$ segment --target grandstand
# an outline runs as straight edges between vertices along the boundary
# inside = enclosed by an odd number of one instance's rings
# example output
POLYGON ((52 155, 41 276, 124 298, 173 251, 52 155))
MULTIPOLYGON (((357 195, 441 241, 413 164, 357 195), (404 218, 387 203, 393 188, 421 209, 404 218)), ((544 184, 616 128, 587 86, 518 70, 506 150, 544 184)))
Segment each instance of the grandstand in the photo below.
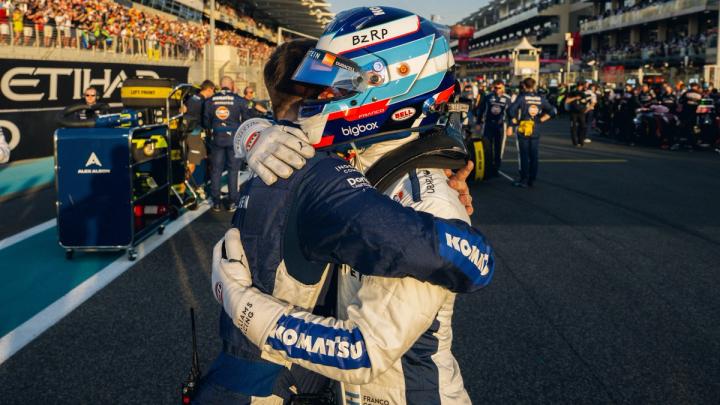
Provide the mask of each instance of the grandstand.
POLYGON ((119 86, 123 79, 139 72, 146 75, 172 75, 177 81, 198 83, 207 78, 218 80, 221 75, 234 76, 238 87, 253 86, 259 99, 268 98, 262 79, 262 67, 277 43, 295 35, 317 37, 332 16, 327 3, 308 0, 249 0, 240 2, 228 0, 118 0, 6 0, 0 3, 0 76, 5 86, 0 94, 0 125, 10 137, 14 148, 13 159, 46 156, 51 152, 52 115, 63 106, 81 102, 81 90, 90 85, 97 86, 105 101, 111 103, 119 101, 119 86), (42 147, 30 146, 26 140, 36 137, 38 131, 42 132, 42 147), (24 112, 45 113, 42 118, 30 118, 24 112), (45 126, 38 128, 36 122, 46 122, 45 126), (213 47, 209 46, 211 37, 215 39, 213 47), (212 22, 216 28, 211 35, 212 22))

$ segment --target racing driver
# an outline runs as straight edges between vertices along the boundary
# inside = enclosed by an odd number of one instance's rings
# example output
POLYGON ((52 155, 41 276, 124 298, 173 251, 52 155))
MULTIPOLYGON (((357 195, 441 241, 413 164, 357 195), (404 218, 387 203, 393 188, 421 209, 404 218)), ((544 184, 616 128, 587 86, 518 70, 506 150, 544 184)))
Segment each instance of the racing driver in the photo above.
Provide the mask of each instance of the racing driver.
MULTIPOLYGON (((451 96, 455 79, 449 70, 453 63, 446 37, 430 22, 408 12, 386 7, 356 8, 339 14, 313 50, 309 51, 292 78, 300 84, 329 88, 301 105, 299 122, 311 143, 322 138, 319 146, 338 151, 352 147, 354 166, 367 172, 369 181, 349 165, 327 158, 315 159, 287 181, 268 189, 250 191, 234 219, 235 226, 215 248, 213 268, 213 290, 239 332, 262 350, 258 356, 286 366, 289 361, 344 383, 342 397, 345 403, 470 403, 457 364, 450 351, 452 336, 450 324, 455 294, 432 275, 452 273, 438 268, 426 278, 417 269, 439 264, 426 250, 425 240, 430 236, 438 246, 439 256, 485 277, 486 285, 494 267, 491 251, 469 226, 469 218, 456 193, 447 186, 442 169, 453 158, 464 164, 449 142, 452 128, 438 131, 439 106, 451 96), (299 187, 298 211, 308 204, 322 210, 345 209, 353 220, 338 227, 323 218, 314 221, 292 213, 284 239, 294 233, 305 245, 293 256, 291 244, 286 243, 279 257, 269 261, 260 251, 264 234, 257 231, 259 218, 265 221, 272 216, 258 216, 252 205, 256 194, 262 200, 255 204, 285 206, 288 188, 299 187), (448 219, 422 228, 405 221, 411 210, 387 210, 347 201, 351 189, 362 189, 363 194, 376 196, 370 182, 386 195, 406 206, 448 219), (317 272, 314 279, 299 280, 288 275, 289 263, 323 259, 312 250, 331 246, 333 262, 349 264, 317 272), (337 277, 338 319, 310 313, 323 289, 325 278, 337 277), (336 185, 326 173, 348 175, 328 200, 304 196, 302 191, 336 185), (357 231, 357 222, 374 222, 379 230, 369 239, 357 231), (415 278, 385 278, 380 275, 400 276, 409 260, 417 271, 404 271, 415 278), (382 235, 395 232, 403 241, 388 242, 382 235), (360 47, 355 38, 370 38, 360 47), (344 241, 356 251, 346 253, 344 241), (460 232, 446 226, 463 226, 460 232)), ((278 374, 266 384, 266 395, 260 395, 256 388, 244 393, 257 396, 277 395, 278 374)), ((246 148, 252 149, 258 132, 249 129, 241 138, 246 148)), ((258 373, 265 365, 245 363, 245 374, 236 373, 236 377, 258 373)), ((253 181, 249 188, 263 187, 259 181, 253 181)), ((277 233, 276 226, 267 231, 277 233)))

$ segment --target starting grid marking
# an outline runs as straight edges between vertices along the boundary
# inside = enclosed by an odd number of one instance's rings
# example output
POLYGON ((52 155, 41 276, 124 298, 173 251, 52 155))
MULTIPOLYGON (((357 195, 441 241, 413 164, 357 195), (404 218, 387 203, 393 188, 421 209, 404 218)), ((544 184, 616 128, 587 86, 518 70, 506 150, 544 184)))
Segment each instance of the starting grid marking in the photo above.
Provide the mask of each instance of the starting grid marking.
POLYGON ((54 218, 19 233, 6 238, 0 241, 0 250, 7 248, 13 245, 33 236, 46 230, 51 228, 56 225, 56 219, 54 218))
POLYGON ((538 162, 541 163, 626 163, 629 161, 625 159, 539 159, 538 162))
MULTIPOLYGON (((211 206, 205 201, 194 211, 189 211, 167 224, 163 235, 157 235, 152 236, 137 246, 136 250, 138 255, 136 261, 129 261, 124 254, 119 258, 84 281, 47 307, 8 333, 0 339, 0 365, 41 334, 59 321, 143 258, 186 226, 206 212, 211 206)), ((16 244, 32 236, 51 228, 55 225, 57 220, 53 219, 0 241, 0 250, 16 244)))

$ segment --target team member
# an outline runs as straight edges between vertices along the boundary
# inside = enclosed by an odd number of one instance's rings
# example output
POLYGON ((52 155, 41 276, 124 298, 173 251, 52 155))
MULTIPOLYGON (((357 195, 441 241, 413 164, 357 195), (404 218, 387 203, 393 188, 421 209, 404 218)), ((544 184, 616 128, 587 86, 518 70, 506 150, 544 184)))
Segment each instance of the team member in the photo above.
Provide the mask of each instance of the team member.
POLYGON ((477 118, 475 112, 477 106, 476 101, 478 97, 474 91, 473 85, 467 81, 462 87, 462 90, 460 91, 459 102, 468 106, 467 120, 466 124, 468 128, 473 128, 475 124, 477 118))
MULTIPOLYGON (((257 245, 241 254, 236 237, 229 236, 225 243, 236 251, 227 257, 252 263, 254 284, 261 290, 286 299, 300 308, 290 308, 255 290, 229 280, 224 274, 223 263, 240 269, 237 261, 214 261, 214 281, 221 281, 222 304, 249 341, 261 347, 265 356, 278 356, 329 376, 351 382, 344 387, 345 396, 353 402, 366 400, 381 403, 469 403, 450 349, 450 318, 454 297, 450 291, 411 278, 391 279, 358 275, 370 269, 404 268, 406 260, 420 261, 412 269, 437 266, 420 257, 432 252, 420 246, 427 235, 411 224, 399 225, 413 211, 397 206, 401 211, 373 208, 368 205, 377 194, 351 165, 324 160, 311 162, 286 182, 280 182, 260 196, 267 196, 253 205, 253 192, 258 193, 259 181, 251 182, 248 203, 235 214, 244 247, 255 240, 269 241, 251 230, 258 218, 269 218, 255 210, 266 209, 270 194, 281 208, 286 198, 277 199, 298 183, 299 194, 291 197, 299 206, 291 209, 303 222, 296 225, 307 258, 319 259, 305 249, 331 247, 335 250, 335 259, 353 265, 339 270, 339 309, 347 321, 316 317, 299 309, 313 307, 303 303, 289 291, 303 291, 304 297, 313 297, 323 286, 305 284, 292 290, 277 286, 288 276, 278 277, 271 260, 259 262, 254 258, 257 245), (331 214, 341 208, 351 214, 348 220, 333 226, 331 214), (378 230, 371 239, 353 235, 364 225, 378 230), (309 222, 304 207, 320 209, 324 217, 309 222), (391 254, 397 243, 413 245, 412 253, 391 254), (353 250, 369 252, 344 255, 344 241, 351 242, 353 250), (317 194, 332 186, 331 200, 321 203, 315 200, 328 198, 317 194), (299 346, 282 336, 284 332, 304 339, 299 346), (241 314, 246 302, 252 304, 252 320, 241 314), (386 234, 396 232, 402 240, 386 241, 386 234), (271 329, 281 332, 281 338, 266 335, 271 329), (350 203, 350 195, 363 200, 361 204, 350 203)), ((353 163, 382 178, 374 169, 383 167, 399 175, 386 186, 386 194, 403 203, 456 220, 450 222, 458 226, 469 220, 456 195, 445 184, 442 170, 400 166, 397 159, 412 150, 416 140, 426 144, 442 134, 437 132, 423 134, 382 132, 400 126, 389 119, 393 111, 407 111, 406 105, 439 104, 449 98, 454 80, 448 70, 452 63, 447 42, 432 24, 408 12, 383 7, 354 9, 339 15, 340 22, 329 25, 340 31, 360 35, 354 28, 361 19, 368 30, 382 23, 413 23, 399 26, 407 32, 393 43, 371 45, 362 52, 371 63, 365 67, 328 51, 343 52, 344 44, 341 38, 334 39, 334 31, 326 34, 319 42, 325 48, 310 51, 294 77, 304 83, 334 85, 329 93, 353 95, 324 102, 316 99, 304 105, 303 110, 311 108, 316 113, 300 121, 312 141, 329 132, 331 124, 343 128, 380 93, 399 100, 387 106, 389 115, 375 117, 377 124, 359 134, 325 140, 337 150, 349 139, 359 148, 353 163), (428 53, 435 61, 431 64, 416 64, 401 70, 391 69, 408 51, 428 53), (366 87, 354 78, 375 75, 378 85, 366 87), (408 69, 416 77, 411 81, 393 80, 398 71, 408 73, 408 69), (335 109, 345 113, 337 122, 329 117, 335 109), (332 68, 323 76, 321 67, 329 63, 332 68), (405 101, 399 95, 416 94, 405 101), (417 36, 424 39, 422 48, 418 46, 417 36), (436 81, 439 72, 446 72, 441 80, 436 81), (378 63, 379 55, 383 55, 385 63, 378 63), (425 86, 413 87, 417 80, 425 86), (381 52, 391 47, 394 53, 381 52), (358 107, 343 110, 344 105, 358 107)), ((466 247, 468 256, 484 261, 482 249, 446 235, 437 242, 453 250, 453 240, 466 247)), ((424 121, 437 122, 436 112, 430 114, 400 128, 414 128, 424 121)), ((294 256, 281 252, 275 254, 285 258, 280 272, 299 268, 288 261, 294 256)), ((265 225, 266 230, 277 232, 278 227, 265 225)), ((293 89, 293 85, 286 83, 277 87, 293 89)), ((391 202, 390 198, 380 197, 378 201, 391 202)), ((263 246, 273 252, 274 246, 263 246)))
POLYGON ((640 107, 635 95, 633 85, 629 83, 626 83, 624 91, 618 102, 617 137, 622 142, 626 142, 631 145, 634 145, 633 138, 633 133, 634 129, 633 120, 635 114, 635 110, 640 107))
POLYGON ((489 174, 492 176, 497 176, 501 166, 502 153, 506 137, 505 115, 507 107, 511 104, 511 99, 505 92, 505 86, 503 80, 496 80, 493 84, 493 91, 482 99, 479 109, 478 117, 480 122, 483 123, 483 137, 488 141, 490 146, 489 167, 489 174))
POLYGON ((107 104, 98 102, 98 95, 97 90, 93 87, 89 87, 85 89, 83 95, 84 101, 87 107, 88 108, 79 110, 75 114, 75 118, 82 121, 87 120, 93 120, 97 117, 98 113, 103 113, 107 112, 108 108, 107 104))
POLYGON ((566 110, 570 112, 571 122, 571 137, 573 145, 577 147, 583 147, 587 131, 587 113, 592 101, 585 90, 585 82, 578 80, 575 90, 569 93, 565 101, 566 110))
MULTIPOLYGON (((684 137, 686 138, 686 147, 693 147, 696 143, 694 129, 697 119, 697 108, 702 98, 699 85, 697 81, 695 81, 690 84, 690 88, 681 95, 678 100, 678 111, 684 137)), ((680 145, 676 144, 671 147, 674 150, 678 149, 680 145)))
MULTIPOLYGON (((201 83, 199 92, 191 96, 187 101, 185 105, 184 119, 187 120, 187 125, 188 133, 186 139, 187 167, 190 177, 194 172, 197 165, 202 163, 207 157, 207 151, 201 125, 202 123, 204 102, 215 94, 215 85, 211 80, 206 80, 201 83)), ((202 187, 198 187, 197 191, 201 198, 205 198, 205 193, 202 187)))
POLYGON ((639 105, 644 108, 647 108, 655 102, 657 97, 648 84, 643 84, 637 97, 639 105))
POLYGON ((242 160, 235 157, 233 146, 233 136, 243 120, 247 119, 245 105, 241 97, 234 93, 235 89, 234 81, 228 76, 221 78, 221 90, 207 100, 204 105, 203 122, 203 127, 211 133, 211 150, 210 154, 211 166, 211 194, 213 201, 212 210, 220 211, 221 198, 220 193, 222 172, 227 168, 227 174, 229 194, 228 212, 236 209, 239 196, 238 185, 238 178, 242 165, 242 160))
POLYGON ((671 124, 661 122, 663 139, 661 141, 661 149, 667 149, 676 143, 675 141, 677 129, 674 123, 675 115, 677 111, 677 98, 674 93, 673 87, 669 84, 665 83, 662 91, 658 97, 658 100, 661 105, 666 108, 669 114, 673 114, 671 124))
MULTIPOLYGON (((587 127, 593 129, 597 130, 596 121, 596 109, 598 105, 598 100, 602 95, 599 90, 598 85, 594 83, 586 86, 585 94, 590 98, 590 102, 588 104, 588 108, 586 114, 585 122, 587 127)), ((592 143, 587 130, 586 132, 584 142, 584 144, 592 143)))
POLYGON ((243 99, 245 103, 245 107, 247 111, 247 117, 252 118, 260 117, 264 115, 268 112, 266 108, 262 105, 254 101, 255 93, 254 88, 249 86, 244 88, 243 95, 243 99))
POLYGON ((517 187, 532 187, 536 178, 538 170, 538 161, 540 134, 535 128, 537 122, 543 123, 556 115, 556 110, 548 103, 546 99, 535 92, 535 79, 527 78, 522 81, 522 92, 508 109, 508 116, 509 124, 516 128, 520 168, 520 177, 512 184, 517 187))

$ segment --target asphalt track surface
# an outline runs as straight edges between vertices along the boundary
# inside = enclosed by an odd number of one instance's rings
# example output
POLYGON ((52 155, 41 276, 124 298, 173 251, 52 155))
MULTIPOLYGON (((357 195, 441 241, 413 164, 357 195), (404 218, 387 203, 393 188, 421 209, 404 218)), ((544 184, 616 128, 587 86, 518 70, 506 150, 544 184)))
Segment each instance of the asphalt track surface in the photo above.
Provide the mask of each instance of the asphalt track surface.
MULTIPOLYGON (((472 187, 476 210, 473 220, 495 247, 497 264, 494 280, 484 291, 458 298, 454 320, 454 351, 473 402, 494 404, 537 403, 718 404, 720 398, 720 221, 717 208, 720 197, 720 156, 709 152, 672 152, 613 144, 597 139, 583 150, 571 147, 565 121, 560 119, 539 129, 547 133, 541 143, 540 175, 534 189, 516 189, 502 176, 472 187)), ((179 402, 179 387, 190 367, 189 306, 196 309, 201 367, 206 370, 221 346, 216 334, 218 311, 209 286, 211 248, 229 223, 229 213, 206 213, 0 366, 0 404, 62 403, 73 404, 171 404, 179 402)), ((35 197, 34 208, 15 202, 18 212, 38 210, 37 223, 51 218, 52 209, 35 197)), ((506 152, 505 174, 515 174, 514 147, 506 152)))

